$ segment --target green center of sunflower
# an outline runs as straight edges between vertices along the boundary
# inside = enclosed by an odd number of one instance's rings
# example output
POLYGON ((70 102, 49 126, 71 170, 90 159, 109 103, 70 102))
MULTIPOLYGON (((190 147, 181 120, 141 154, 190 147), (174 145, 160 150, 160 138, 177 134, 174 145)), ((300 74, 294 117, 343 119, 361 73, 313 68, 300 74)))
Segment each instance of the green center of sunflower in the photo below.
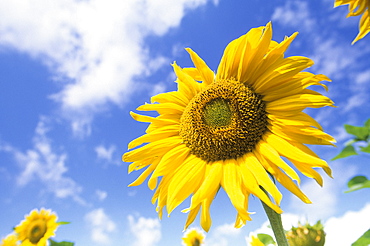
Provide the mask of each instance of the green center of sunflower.
POLYGON ((30 223, 29 230, 27 236, 30 242, 34 244, 38 243, 41 238, 45 235, 47 228, 46 222, 45 221, 41 219, 36 219, 38 220, 35 220, 30 223))
POLYGON ((267 114, 265 110, 265 104, 260 95, 254 92, 252 88, 236 81, 228 80, 213 83, 193 98, 187 106, 182 114, 180 126, 180 134, 186 146, 190 148, 191 153, 204 160, 209 162, 221 160, 236 159, 253 150, 266 131, 268 125, 267 114))
POLYGON ((226 100, 222 98, 216 98, 207 103, 206 104, 204 108, 204 120, 206 125, 213 127, 225 127, 229 125, 230 125, 232 118, 232 113, 228 100, 226 100))

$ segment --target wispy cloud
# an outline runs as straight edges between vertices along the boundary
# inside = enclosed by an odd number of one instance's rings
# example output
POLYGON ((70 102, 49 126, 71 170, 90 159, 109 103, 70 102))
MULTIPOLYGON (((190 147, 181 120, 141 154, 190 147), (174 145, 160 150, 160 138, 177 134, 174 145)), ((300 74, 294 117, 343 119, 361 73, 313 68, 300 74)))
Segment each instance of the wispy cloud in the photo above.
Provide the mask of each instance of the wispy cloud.
POLYGON ((237 229, 234 227, 234 223, 225 223, 227 224, 220 225, 215 228, 207 237, 205 245, 208 246, 225 246, 229 245, 229 239, 233 238, 241 233, 241 229, 237 229))
POLYGON ((58 153, 55 149, 47 135, 49 130, 48 125, 49 120, 42 116, 36 128, 33 140, 33 148, 22 152, 15 147, 8 144, 2 144, 0 150, 10 153, 15 159, 22 171, 16 179, 17 184, 22 187, 35 180, 42 181, 47 192, 51 192, 58 198, 65 198, 70 197, 81 204, 85 204, 85 201, 79 196, 82 191, 82 187, 79 185, 71 178, 66 175, 68 170, 66 163, 68 157, 66 153, 58 153))
POLYGON ((105 191, 99 190, 99 189, 95 191, 95 193, 99 201, 101 201, 105 200, 108 195, 109 194, 105 191))
POLYGON ((95 149, 95 151, 97 155, 97 159, 99 159, 104 161, 108 163, 111 163, 120 164, 120 162, 116 161, 117 160, 113 158, 114 154, 114 153, 116 150, 116 146, 112 145, 111 145, 108 147, 107 147, 103 145, 98 145, 95 149))
POLYGON ((102 244, 109 244, 111 243, 110 238, 110 233, 114 232, 116 229, 116 225, 105 212, 103 208, 99 208, 94 210, 85 215, 85 222, 87 223, 91 230, 91 237, 92 241, 102 244))
POLYGON ((361 210, 357 211, 352 211, 346 212, 343 216, 339 217, 332 217, 326 221, 324 229, 326 233, 326 240, 325 245, 329 246, 346 245, 350 245, 356 241, 362 234, 366 232, 369 228, 368 220, 364 218, 370 218, 370 203, 367 203, 361 210))
POLYGON ((285 25, 299 26, 308 30, 308 31, 312 30, 313 26, 315 25, 315 21, 311 16, 308 6, 308 2, 302 1, 286 1, 284 6, 278 7, 275 10, 273 14, 271 19, 274 21, 278 21, 284 24, 285 25))
MULTIPOLYGON (((172 28, 179 26, 183 17, 188 11, 206 4, 208 0, 153 1, 149 0, 139 1, 98 0, 92 1, 65 0, 57 1, 39 0, 35 2, 16 0, 9 2, 0 2, 0 15, 2 19, 0 27, 0 48, 8 47, 27 54, 47 65, 55 75, 55 79, 61 82, 62 90, 51 97, 60 103, 66 117, 71 119, 73 123, 73 129, 82 136, 90 134, 89 123, 92 119, 94 113, 105 108, 107 103, 122 105, 132 92, 137 89, 137 78, 148 75, 170 61, 160 54, 154 55, 144 40, 149 36, 161 36, 165 34, 172 28)), ((212 2, 217 5, 217 0, 212 2)))
POLYGON ((157 244, 161 238, 161 226, 159 220, 157 219, 150 218, 140 217, 136 219, 134 216, 130 215, 129 214, 128 219, 131 233, 132 233, 135 238, 135 241, 130 245, 135 246, 153 246, 157 244))

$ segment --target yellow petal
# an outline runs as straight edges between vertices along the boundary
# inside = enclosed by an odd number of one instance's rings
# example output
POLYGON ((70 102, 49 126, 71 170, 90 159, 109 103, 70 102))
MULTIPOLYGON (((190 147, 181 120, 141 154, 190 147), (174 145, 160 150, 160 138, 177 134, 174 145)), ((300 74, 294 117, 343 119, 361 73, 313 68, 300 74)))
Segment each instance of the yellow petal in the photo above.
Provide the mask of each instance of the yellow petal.
POLYGON ((270 160, 271 164, 272 163, 283 170, 289 177, 299 182, 300 184, 300 179, 298 175, 286 162, 281 159, 279 154, 275 149, 275 145, 271 145, 263 140, 259 140, 261 141, 256 145, 255 152, 259 152, 266 159, 270 160))
POLYGON ((208 163, 206 166, 206 174, 204 179, 201 185, 194 195, 192 196, 190 209, 194 209, 197 206, 205 199, 210 196, 209 195, 209 194, 213 194, 215 190, 218 190, 221 181, 222 175, 223 162, 221 161, 217 161, 212 163, 208 163))
POLYGON ((259 64, 261 63, 268 50, 269 49, 272 37, 272 29, 270 21, 266 26, 263 31, 263 33, 261 29, 257 29, 253 32, 247 34, 247 43, 245 51, 243 52, 243 56, 241 60, 241 64, 239 66, 238 76, 238 80, 242 82, 246 82, 250 80, 259 64))
POLYGON ((246 166, 247 165, 240 165, 240 171, 245 188, 248 192, 256 196, 257 197, 266 204, 273 209, 278 213, 282 213, 282 211, 277 205, 273 204, 269 198, 264 191, 260 188, 257 180, 254 176, 246 166))
POLYGON ((161 127, 160 129, 157 129, 137 138, 129 143, 128 148, 129 149, 135 148, 136 147, 144 143, 154 142, 159 139, 163 139, 174 136, 178 136, 179 134, 179 125, 175 125, 171 124, 173 125, 161 127))
POLYGON ((184 95, 190 100, 199 92, 201 87, 200 83, 196 82, 192 77, 183 71, 181 67, 180 67, 175 63, 172 64, 177 77, 178 89, 179 93, 180 92, 184 95))
POLYGON ((304 127, 311 126, 315 127, 318 129, 322 131, 323 129, 319 123, 310 116, 305 113, 301 112, 294 116, 288 116, 284 117, 270 114, 267 115, 273 124, 277 124, 283 126, 294 126, 301 127, 306 126, 304 127))
POLYGON ((270 178, 268 174, 261 164, 252 152, 251 152, 242 157, 244 158, 243 162, 246 164, 240 164, 241 168, 244 166, 249 169, 254 176, 260 186, 262 186, 273 198, 276 204, 280 204, 282 198, 282 194, 279 191, 276 186, 270 178))
POLYGON ((204 178, 206 163, 202 160, 192 155, 187 158, 187 159, 177 170, 176 168, 175 174, 172 179, 170 183, 168 188, 167 209, 168 214, 169 214, 192 193, 199 188, 200 183, 201 183, 203 178, 204 178))
POLYGON ((194 64, 198 70, 202 78, 202 81, 207 85, 211 84, 214 80, 214 76, 215 76, 213 72, 207 65, 198 55, 199 54, 195 53, 192 49, 188 48, 186 48, 186 51, 189 53, 194 64))
POLYGON ((255 91, 258 93, 263 94, 266 89, 272 87, 276 86, 280 84, 285 80, 292 77, 300 72, 305 69, 313 65, 313 61, 305 57, 296 56, 290 57, 284 59, 279 62, 275 63, 264 72, 256 81, 254 85, 255 91))
POLYGON ((170 102, 171 103, 175 103, 184 107, 186 107, 189 102, 189 99, 183 95, 183 94, 176 91, 171 91, 173 92, 162 93, 151 97, 151 102, 152 104, 156 102, 159 103, 166 103, 170 102))
POLYGON ((161 139, 151 143, 144 145, 144 146, 134 150, 127 152, 123 155, 123 161, 126 162, 131 162, 139 160, 157 156, 162 155, 168 151, 168 150, 173 148, 182 143, 182 138, 178 136, 173 136, 175 137, 170 137, 165 139, 161 139))
POLYGON ((307 203, 312 203, 309 199, 299 188, 291 179, 278 168, 275 164, 271 162, 267 159, 262 156, 258 151, 254 151, 254 153, 258 159, 265 168, 270 174, 276 178, 276 180, 292 193, 294 194, 304 202, 307 203))
POLYGON ((176 168, 184 162, 188 157, 190 153, 190 149, 188 148, 184 145, 180 145, 176 147, 167 152, 161 159, 157 167, 153 173, 152 176, 154 178, 166 175, 171 172, 175 172, 176 168))
POLYGON ((242 191, 242 182, 240 172, 237 171, 236 160, 231 159, 229 160, 224 160, 223 175, 221 182, 222 187, 223 187, 231 201, 243 220, 250 220, 250 217, 244 202, 245 202, 245 195, 242 191))
POLYGON ((280 155, 284 156, 290 159, 303 162, 312 163, 313 166, 327 166, 327 162, 315 156, 310 155, 298 148, 282 138, 273 134, 265 134, 264 139, 270 145, 278 151, 280 155))
POLYGON ((162 103, 158 104, 145 104, 138 107, 137 110, 146 111, 156 111, 160 114, 182 114, 185 108, 184 106, 179 105, 175 103, 162 103))

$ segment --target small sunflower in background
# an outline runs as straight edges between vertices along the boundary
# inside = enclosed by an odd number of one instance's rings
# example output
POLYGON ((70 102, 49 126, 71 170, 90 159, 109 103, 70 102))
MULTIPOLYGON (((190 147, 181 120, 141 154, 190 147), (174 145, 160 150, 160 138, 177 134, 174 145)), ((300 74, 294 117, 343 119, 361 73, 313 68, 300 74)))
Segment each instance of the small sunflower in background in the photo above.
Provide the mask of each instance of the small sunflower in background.
POLYGON ((333 7, 337 7, 343 5, 348 5, 348 8, 349 12, 347 16, 347 18, 351 16, 357 16, 362 15, 362 16, 359 23, 359 32, 357 36, 353 41, 352 44, 365 37, 370 31, 370 1, 368 0, 336 0, 333 7))
POLYGON ((1 240, 0 246, 15 246, 19 245, 18 242, 18 238, 16 234, 10 234, 8 235, 4 238, 1 240))
POLYGON ((204 243, 204 239, 205 237, 203 233, 201 231, 194 228, 186 231, 183 238, 182 237, 183 245, 186 246, 200 246, 204 243))
POLYGON ((45 246, 49 238, 55 236, 55 232, 59 225, 57 222, 57 215, 49 210, 41 209, 40 211, 35 209, 30 212, 30 214, 25 216, 25 218, 19 225, 15 227, 15 231, 18 235, 18 240, 20 240, 22 246, 45 246))
POLYGON ((183 212, 189 212, 185 227, 186 229, 201 211, 200 223, 204 230, 209 231, 211 224, 210 205, 221 187, 225 190, 237 212, 235 227, 239 228, 251 219, 248 210, 248 199, 251 194, 257 197, 276 212, 282 213, 280 206, 282 195, 273 181, 276 180, 305 203, 311 202, 293 180, 299 184, 300 178, 292 166, 308 177, 313 178, 322 186, 323 182, 321 175, 313 168, 321 168, 331 177, 331 170, 326 162, 309 149, 305 144, 332 145, 335 139, 323 132, 322 127, 311 117, 302 111, 307 108, 320 108, 326 106, 333 106, 333 102, 327 97, 307 87, 317 85, 327 88, 321 81, 331 81, 324 75, 301 71, 313 65, 313 61, 303 56, 284 57, 284 53, 296 36, 297 32, 279 43, 272 40, 272 26, 269 22, 266 26, 251 29, 248 33, 234 40, 228 44, 215 74, 193 50, 186 48, 195 66, 191 68, 182 68, 174 62, 173 67, 177 77, 178 90, 153 96, 150 102, 137 108, 142 111, 157 111, 157 118, 131 112, 132 117, 137 121, 150 123, 144 135, 130 142, 128 148, 132 150, 123 155, 123 161, 130 162, 129 171, 147 168, 130 186, 140 185, 151 174, 148 183, 150 189, 156 189, 152 202, 156 204, 160 219, 165 205, 169 214, 187 198, 192 195, 190 207, 183 212), (286 158, 292 165, 287 164, 281 157, 286 158))

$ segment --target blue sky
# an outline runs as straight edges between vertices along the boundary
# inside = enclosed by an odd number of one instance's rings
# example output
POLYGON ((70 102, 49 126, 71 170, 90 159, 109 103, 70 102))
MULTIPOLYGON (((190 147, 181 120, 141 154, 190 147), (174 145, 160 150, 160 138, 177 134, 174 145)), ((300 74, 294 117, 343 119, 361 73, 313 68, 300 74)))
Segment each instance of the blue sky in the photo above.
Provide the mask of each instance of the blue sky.
MULTIPOLYGON (((74 241, 78 245, 127 245, 131 246, 181 245, 182 230, 187 216, 179 211, 188 206, 189 199, 172 213, 170 218, 158 221, 154 206, 149 202, 153 193, 147 186, 127 187, 141 172, 127 173, 128 163, 122 163, 121 158, 131 140, 143 134, 146 125, 132 120, 129 113, 157 93, 175 90, 174 74, 170 65, 174 60, 182 67, 193 65, 184 48, 190 47, 198 53, 212 69, 216 70, 224 49, 230 41, 244 34, 251 28, 264 25, 271 20, 273 25, 273 40, 280 41, 298 30, 299 34, 288 50, 287 56, 301 55, 310 57, 316 63, 309 71, 327 75, 333 80, 327 92, 319 90, 333 99, 338 107, 306 111, 322 124, 325 130, 338 140, 338 148, 324 146, 312 147, 320 156, 328 161, 333 170, 334 179, 325 177, 323 189, 307 178, 303 178, 301 186, 314 203, 307 206, 280 187, 284 196, 282 204, 284 224, 288 227, 297 224, 298 219, 314 222, 320 218, 326 225, 328 246, 349 245, 369 228, 369 223, 362 218, 370 218, 370 203, 367 190, 344 194, 347 182, 352 176, 360 174, 369 175, 368 156, 357 156, 330 162, 350 136, 344 132, 343 123, 361 125, 369 116, 370 108, 367 102, 370 95, 370 35, 351 46, 358 31, 358 17, 346 19, 347 7, 333 8, 333 0, 242 1, 208 0, 170 1, 61 0, 57 1, 37 0, 17 1, 0 1, 0 143, 0 212, 0 236, 5 236, 31 209, 45 207, 56 211, 60 220, 73 222, 58 229, 56 240, 74 241)), ((232 229, 236 212, 222 190, 217 196, 211 207, 213 225, 206 238, 207 246, 246 245, 246 237, 253 233, 266 231, 266 217, 257 198, 251 198, 249 210, 256 212, 246 226, 239 230, 232 229)), ((197 220, 192 226, 200 226, 197 220)))

